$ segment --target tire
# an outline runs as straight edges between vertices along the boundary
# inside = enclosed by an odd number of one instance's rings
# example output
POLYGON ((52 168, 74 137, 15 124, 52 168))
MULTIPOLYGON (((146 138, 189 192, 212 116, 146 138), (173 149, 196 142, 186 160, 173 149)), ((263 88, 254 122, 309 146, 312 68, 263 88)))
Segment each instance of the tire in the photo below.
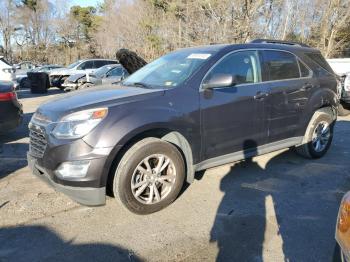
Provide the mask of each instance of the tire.
POLYGON ((346 116, 350 114, 350 110, 347 109, 344 105, 340 103, 338 108, 338 112, 339 116, 346 116))
POLYGON ((60 90, 64 90, 66 88, 62 86, 62 85, 69 76, 63 76, 59 79, 58 84, 58 86, 57 86, 60 90))
POLYGON ((146 138, 132 145, 121 159, 116 170, 113 181, 113 193, 116 199, 120 200, 125 207, 132 212, 138 214, 149 214, 160 210, 171 204, 177 197, 183 185, 185 176, 185 165, 181 154, 175 146, 169 143, 156 138, 146 138), (160 172, 156 172, 161 156, 163 156, 161 168, 170 160, 168 164, 164 170, 160 172), (149 169, 145 164, 147 161, 149 165, 149 169), (141 193, 137 197, 138 189, 141 193), (170 176, 171 179, 165 178, 170 176), (131 188, 134 184, 134 189, 131 188), (158 191, 158 198, 156 193, 158 191))
POLYGON ((335 120, 332 109, 328 108, 324 108, 319 110, 315 112, 307 128, 303 141, 302 145, 296 147, 296 152, 303 157, 311 159, 315 159, 323 157, 327 152, 331 144, 333 137, 333 135, 335 120), (323 135, 319 136, 325 139, 319 142, 320 147, 317 146, 317 143, 314 142, 316 138, 317 134, 320 130, 323 135), (327 126, 328 128, 328 135, 326 135, 326 132, 327 126), (325 133, 323 134, 324 129, 325 133))

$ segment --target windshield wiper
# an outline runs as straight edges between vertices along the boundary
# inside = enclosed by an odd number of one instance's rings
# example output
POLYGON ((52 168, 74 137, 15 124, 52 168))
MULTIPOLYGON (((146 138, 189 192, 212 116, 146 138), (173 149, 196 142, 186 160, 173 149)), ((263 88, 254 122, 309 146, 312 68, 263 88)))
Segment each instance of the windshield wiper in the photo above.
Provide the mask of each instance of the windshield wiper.
POLYGON ((135 82, 127 85, 128 86, 132 86, 143 87, 144 88, 151 89, 152 87, 142 82, 135 82))

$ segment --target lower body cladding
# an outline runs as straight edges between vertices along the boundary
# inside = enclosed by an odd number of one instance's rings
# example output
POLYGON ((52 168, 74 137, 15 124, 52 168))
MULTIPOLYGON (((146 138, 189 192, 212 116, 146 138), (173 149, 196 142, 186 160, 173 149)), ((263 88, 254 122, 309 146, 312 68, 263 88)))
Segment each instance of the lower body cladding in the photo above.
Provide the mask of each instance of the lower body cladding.
POLYGON ((106 191, 106 183, 108 171, 105 174, 104 167, 106 162, 112 148, 94 149, 87 145, 84 141, 80 140, 68 144, 51 147, 47 146, 45 151, 42 157, 38 157, 36 148, 34 151, 33 137, 31 137, 30 149, 27 154, 28 164, 34 175, 45 181, 56 190, 65 194, 78 203, 89 206, 105 205, 106 191), (75 156, 75 153, 80 154, 75 156))

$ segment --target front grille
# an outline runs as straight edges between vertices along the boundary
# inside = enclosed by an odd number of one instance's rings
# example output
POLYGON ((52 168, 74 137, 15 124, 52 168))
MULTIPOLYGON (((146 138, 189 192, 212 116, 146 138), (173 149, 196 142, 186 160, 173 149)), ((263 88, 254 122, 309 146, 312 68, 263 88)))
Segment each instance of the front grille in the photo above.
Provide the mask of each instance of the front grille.
POLYGON ((47 144, 47 143, 44 131, 40 128, 41 127, 36 126, 34 131, 34 128, 30 128, 29 131, 30 142, 29 145, 29 150, 31 155, 38 158, 42 158, 44 154, 47 144))

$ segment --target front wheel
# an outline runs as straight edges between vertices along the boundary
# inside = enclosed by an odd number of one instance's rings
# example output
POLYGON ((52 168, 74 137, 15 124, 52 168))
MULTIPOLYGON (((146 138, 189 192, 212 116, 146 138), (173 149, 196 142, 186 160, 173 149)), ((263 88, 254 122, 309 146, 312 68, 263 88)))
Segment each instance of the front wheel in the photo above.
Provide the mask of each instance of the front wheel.
POLYGON ((161 210, 173 202, 178 195, 183 185, 185 176, 185 165, 181 154, 175 146, 169 143, 156 138, 146 138, 133 145, 125 154, 120 161, 114 176, 113 187, 114 196, 120 200, 124 206, 134 213, 141 214, 149 214, 161 210))
POLYGON ((297 153, 307 158, 319 158, 325 155, 329 148, 331 144, 333 137, 333 132, 335 120, 333 116, 333 113, 331 109, 326 108, 316 111, 309 124, 304 138, 303 144, 297 147, 296 148, 297 153))

